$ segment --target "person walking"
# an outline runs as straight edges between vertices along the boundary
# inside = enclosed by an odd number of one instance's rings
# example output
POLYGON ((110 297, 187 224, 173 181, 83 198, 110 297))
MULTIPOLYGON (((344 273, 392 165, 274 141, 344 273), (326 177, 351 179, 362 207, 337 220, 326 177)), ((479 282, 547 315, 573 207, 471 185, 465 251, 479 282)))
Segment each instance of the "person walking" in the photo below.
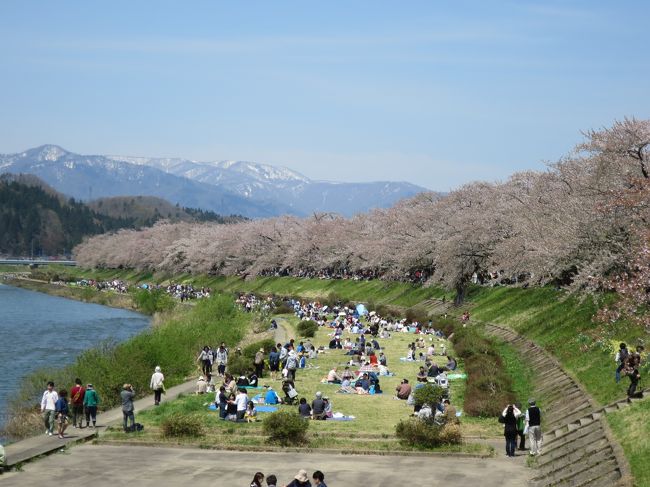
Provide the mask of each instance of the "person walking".
POLYGON ((501 421, 504 425, 504 434, 506 442, 506 455, 509 457, 514 457, 515 453, 517 436, 517 418, 521 415, 521 411, 511 404, 509 404, 503 411, 501 417, 501 421))
POLYGON ((64 434, 66 429, 67 429, 68 423, 69 408, 67 398, 67 390, 63 390, 59 393, 59 397, 55 405, 56 422, 57 422, 58 437, 61 439, 65 438, 64 434))
POLYGON ((87 384, 83 402, 85 413, 87 427, 91 427, 90 426, 92 420, 92 428, 95 429, 96 427, 96 421, 97 409, 99 401, 99 397, 92 384, 87 384))
POLYGON ((615 379, 617 384, 620 383, 621 377, 621 372, 625 366, 629 355, 629 352, 625 343, 620 343, 619 348, 616 354, 615 359, 617 366, 615 374, 615 379))
POLYGON ((150 387, 154 392, 154 405, 159 406, 161 399, 161 395, 164 391, 164 375, 162 374, 160 366, 156 366, 154 372, 151 377, 150 383, 150 387))
POLYGON ((133 402, 135 395, 134 389, 131 384, 127 383, 123 385, 123 389, 120 394, 122 403, 123 421, 123 426, 124 432, 135 431, 135 427, 134 406, 133 402), (127 428, 127 420, 131 421, 130 422, 130 427, 127 428))
POLYGON ((83 417, 84 407, 84 400, 85 390, 80 379, 76 377, 75 381, 75 385, 71 389, 70 393, 70 397, 72 408, 72 420, 73 428, 77 428, 77 423, 79 428, 82 428, 83 417), (78 417, 78 423, 76 422, 78 417))
POLYGON ((54 383, 50 380, 47 384, 47 389, 44 391, 41 402, 41 411, 46 429, 45 434, 51 436, 52 436, 56 419, 56 403, 59 398, 58 394, 54 389, 54 383))
POLYGON ((277 374, 279 370, 280 360, 280 354, 275 346, 273 346, 269 354, 268 359, 269 366, 271 378, 273 380, 277 379, 277 374))
POLYGON ((541 410, 537 407, 535 399, 528 399, 529 407, 526 412, 526 427, 528 431, 530 450, 530 455, 537 455, 541 454, 542 441, 541 422, 541 410))
POLYGON ((210 347, 206 345, 200 352, 196 360, 201 363, 202 370, 204 377, 211 373, 211 369, 212 365, 211 360, 212 353, 211 355, 210 347))
POLYGON ((215 360, 217 364, 218 376, 223 377, 224 376, 228 359, 228 350, 223 341, 220 346, 217 350, 215 354, 215 360))

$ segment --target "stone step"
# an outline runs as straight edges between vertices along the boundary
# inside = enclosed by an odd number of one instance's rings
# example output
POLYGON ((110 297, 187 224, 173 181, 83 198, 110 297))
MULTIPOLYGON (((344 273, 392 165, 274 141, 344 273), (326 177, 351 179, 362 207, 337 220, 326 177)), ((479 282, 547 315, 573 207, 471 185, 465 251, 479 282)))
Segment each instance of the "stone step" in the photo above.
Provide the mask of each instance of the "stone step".
POLYGON ((539 457, 538 465, 540 474, 545 474, 560 468, 568 463, 579 461, 585 456, 593 454, 605 449, 609 449, 611 454, 611 446, 604 435, 600 437, 597 436, 583 439, 582 441, 578 441, 567 444, 562 448, 565 454, 561 451, 553 450, 553 455, 549 455, 545 454, 539 457), (549 457, 553 459, 548 461, 549 457))
POLYGON ((594 480, 590 480, 590 483, 586 484, 583 484, 583 486, 596 487, 611 487, 618 484, 617 483, 622 477, 620 470, 616 467, 615 469, 594 480))
POLYGON ((549 439, 545 445, 545 450, 550 454, 551 449, 559 447, 567 443, 575 440, 579 438, 590 434, 594 432, 603 432, 602 426, 596 421, 577 430, 570 431, 569 432, 565 425, 557 430, 564 431, 557 439, 549 439))
POLYGON ((612 453, 611 449, 607 450, 603 450, 597 453, 584 458, 583 461, 565 464, 560 468, 551 472, 547 473, 542 477, 538 476, 532 480, 542 480, 548 482, 547 485, 560 485, 563 481, 565 485, 582 485, 586 480, 595 479, 603 475, 608 472, 617 468, 616 461, 612 453))

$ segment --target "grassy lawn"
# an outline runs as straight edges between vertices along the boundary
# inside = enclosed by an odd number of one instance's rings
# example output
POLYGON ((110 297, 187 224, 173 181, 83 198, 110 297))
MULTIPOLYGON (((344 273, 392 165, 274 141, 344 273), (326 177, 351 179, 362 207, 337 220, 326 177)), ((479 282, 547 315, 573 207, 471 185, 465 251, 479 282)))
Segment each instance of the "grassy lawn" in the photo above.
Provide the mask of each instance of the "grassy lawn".
POLYGON ((648 462, 648 452, 650 452, 650 412, 650 400, 646 399, 642 401, 637 401, 627 408, 607 415, 607 419, 616 437, 622 446, 633 471, 636 486, 650 486, 650 462, 648 462))
MULTIPOLYGON (((400 420, 408 417, 412 410, 405 402, 393 399, 393 391, 403 377, 415 385, 419 362, 403 362, 398 359, 406 354, 407 345, 414 340, 415 335, 396 333, 392 338, 380 341, 388 360, 388 366, 395 376, 379 378, 384 394, 361 396, 335 393, 339 386, 319 382, 333 366, 342 367, 348 358, 340 351, 327 351, 311 362, 314 367, 297 370, 296 387, 301 396, 311 401, 318 390, 332 401, 334 411, 355 416, 356 420, 348 422, 328 421, 310 421, 310 448, 339 449, 350 451, 415 451, 416 449, 400 445, 395 436, 395 426, 400 420)), ((154 409, 138 413, 137 420, 146 426, 144 435, 130 436, 118 431, 112 432, 103 438, 136 441, 144 439, 161 441, 159 426, 161 421, 174 411, 195 412, 201 414, 207 433, 205 437, 186 441, 195 445, 228 447, 239 446, 265 446, 266 442, 261 430, 261 423, 248 424, 220 421, 216 412, 207 410, 207 405, 214 396, 187 396, 154 409)), ((463 416, 463 433, 474 435, 500 435, 500 429, 495 420, 467 419, 463 416)), ((484 445, 470 443, 456 447, 443 447, 437 451, 456 451, 487 454, 491 449, 484 445)), ((452 402, 462 411, 464 380, 452 381, 452 402)), ((329 329, 321 328, 312 342, 317 346, 327 344, 331 338, 327 335, 329 329)), ((264 378, 261 383, 273 385, 279 391, 280 382, 264 378)), ((294 327, 298 319, 292 316, 285 316, 294 327)), ((441 356, 435 359, 440 364, 446 363, 446 358, 441 356)), ((296 408, 296 406, 279 406, 283 408, 296 408)))
POLYGON ((472 292, 470 298, 473 304, 472 317, 484 321, 505 324, 532 339, 548 350, 560 360, 565 368, 577 378, 600 404, 605 404, 624 397, 627 386, 627 381, 616 384, 614 380, 615 365, 614 360, 615 347, 622 341, 634 346, 644 335, 643 330, 623 324, 605 326, 593 322, 592 318, 597 310, 597 306, 589 297, 581 301, 562 292, 550 288, 534 289, 502 288, 478 288, 472 292))

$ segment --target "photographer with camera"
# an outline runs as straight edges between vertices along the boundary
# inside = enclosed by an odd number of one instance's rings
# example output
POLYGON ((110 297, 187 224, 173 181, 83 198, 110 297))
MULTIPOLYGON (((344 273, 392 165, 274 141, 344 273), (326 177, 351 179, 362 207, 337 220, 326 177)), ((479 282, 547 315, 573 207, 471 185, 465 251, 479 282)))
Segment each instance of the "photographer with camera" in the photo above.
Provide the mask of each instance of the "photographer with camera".
POLYGON ((135 395, 132 385, 127 383, 123 385, 123 389, 120 394, 122 402, 123 422, 123 427, 125 432, 135 431, 134 403, 133 403, 135 395), (130 422, 130 426, 131 427, 127 428, 127 420, 131 421, 130 422))

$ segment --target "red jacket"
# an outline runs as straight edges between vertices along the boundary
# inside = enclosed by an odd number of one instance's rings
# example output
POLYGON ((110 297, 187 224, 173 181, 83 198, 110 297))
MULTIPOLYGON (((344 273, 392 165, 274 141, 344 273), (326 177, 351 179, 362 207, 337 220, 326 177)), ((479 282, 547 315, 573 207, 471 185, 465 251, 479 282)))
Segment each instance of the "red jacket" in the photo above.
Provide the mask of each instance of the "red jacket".
POLYGON ((70 394, 70 398, 72 403, 76 405, 83 405, 83 402, 85 393, 85 389, 84 387, 79 385, 76 385, 71 389, 70 394))

